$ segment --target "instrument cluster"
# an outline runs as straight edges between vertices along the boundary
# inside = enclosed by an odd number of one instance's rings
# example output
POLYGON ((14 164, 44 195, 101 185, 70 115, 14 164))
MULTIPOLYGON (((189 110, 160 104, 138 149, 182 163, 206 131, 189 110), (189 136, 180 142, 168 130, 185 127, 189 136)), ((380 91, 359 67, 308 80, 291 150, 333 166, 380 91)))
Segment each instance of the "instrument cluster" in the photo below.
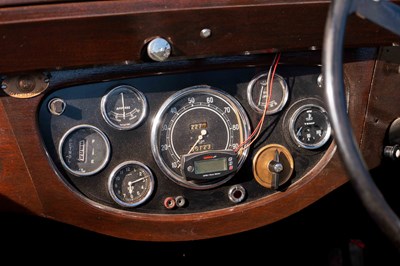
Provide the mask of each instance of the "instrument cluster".
POLYGON ((252 67, 149 76, 67 87, 54 90, 44 97, 39 109, 38 122, 44 147, 62 182, 87 199, 89 203, 132 212, 159 213, 187 213, 207 211, 228 207, 282 192, 299 180, 320 161, 331 141, 331 128, 323 102, 320 67, 279 66, 270 84, 266 68, 252 67))

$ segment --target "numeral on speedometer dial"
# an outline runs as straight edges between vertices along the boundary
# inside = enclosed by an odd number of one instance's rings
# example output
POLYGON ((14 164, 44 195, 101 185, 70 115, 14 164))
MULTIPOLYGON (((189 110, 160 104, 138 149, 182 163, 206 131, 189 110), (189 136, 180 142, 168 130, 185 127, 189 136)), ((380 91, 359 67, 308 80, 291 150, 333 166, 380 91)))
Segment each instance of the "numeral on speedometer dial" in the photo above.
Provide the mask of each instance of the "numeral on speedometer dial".
MULTIPOLYGON (((223 91, 204 85, 187 88, 176 93, 164 102, 157 114, 152 125, 151 137, 152 149, 153 155, 159 167, 170 179, 183 186, 196 189, 206 189, 215 187, 229 180, 233 176, 226 176, 220 179, 207 182, 198 182, 191 180, 186 180, 181 173, 181 157, 184 155, 200 152, 220 150, 233 150, 248 137, 250 130, 249 121, 243 109, 240 104, 235 98, 223 91)), ((246 149, 237 154, 238 160, 238 169, 247 157, 248 150, 246 149)))

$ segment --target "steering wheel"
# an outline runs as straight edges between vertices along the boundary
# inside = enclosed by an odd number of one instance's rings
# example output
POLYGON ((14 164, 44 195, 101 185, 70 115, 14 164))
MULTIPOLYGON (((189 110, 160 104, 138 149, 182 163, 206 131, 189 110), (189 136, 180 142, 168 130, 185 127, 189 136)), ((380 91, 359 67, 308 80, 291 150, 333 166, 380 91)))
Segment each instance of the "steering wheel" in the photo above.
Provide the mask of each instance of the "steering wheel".
POLYGON ((349 119, 346 110, 346 102, 344 89, 342 59, 343 53, 343 43, 347 18, 350 14, 355 13, 371 21, 380 26, 400 35, 400 7, 393 3, 386 0, 333 0, 331 4, 326 23, 325 29, 322 60, 323 64, 323 74, 328 111, 334 131, 334 135, 341 158, 349 175, 350 181, 370 215, 380 228, 394 244, 397 249, 400 250, 400 220, 388 204, 372 179, 360 152, 354 137, 349 119))

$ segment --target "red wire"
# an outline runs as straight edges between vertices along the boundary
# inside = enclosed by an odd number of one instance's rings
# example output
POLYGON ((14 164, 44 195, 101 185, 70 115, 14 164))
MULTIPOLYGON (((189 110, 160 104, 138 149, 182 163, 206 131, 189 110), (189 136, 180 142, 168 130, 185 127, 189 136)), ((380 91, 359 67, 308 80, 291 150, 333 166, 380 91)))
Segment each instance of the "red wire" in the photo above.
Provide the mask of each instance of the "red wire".
POLYGON ((265 115, 268 109, 268 107, 270 103, 272 93, 274 77, 276 70, 278 64, 280 59, 280 53, 278 53, 275 60, 273 67, 272 74, 270 80, 268 97, 263 114, 262 118, 261 119, 254 130, 253 131, 251 135, 237 147, 234 151, 236 153, 247 143, 249 142, 254 135, 258 132, 256 138, 252 140, 252 142, 248 145, 251 145, 259 135, 260 131, 265 119, 265 115))

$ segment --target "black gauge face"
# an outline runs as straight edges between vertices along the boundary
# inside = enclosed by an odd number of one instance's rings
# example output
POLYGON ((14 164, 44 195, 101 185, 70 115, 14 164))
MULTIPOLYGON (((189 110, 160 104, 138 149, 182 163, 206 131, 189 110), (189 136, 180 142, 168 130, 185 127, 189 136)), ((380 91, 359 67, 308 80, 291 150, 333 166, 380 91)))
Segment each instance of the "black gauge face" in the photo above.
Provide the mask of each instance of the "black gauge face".
POLYGON ((127 130, 132 129, 138 126, 143 120, 147 114, 147 104, 145 96, 141 92, 134 88, 130 86, 125 85, 121 85, 113 89, 104 96, 103 97, 101 103, 101 109, 102 115, 106 122, 111 126, 119 130, 127 130))
POLYGON ((97 128, 89 125, 81 125, 72 128, 65 133, 59 143, 59 156, 62 164, 66 170, 75 175, 80 176, 85 176, 94 174, 102 170, 108 162, 110 155, 110 145, 108 140, 104 133, 97 128))
POLYGON ((309 104, 303 106, 296 110, 292 117, 290 121, 290 133, 294 141, 301 147, 308 149, 315 149, 319 148, 325 144, 329 140, 331 132, 331 128, 326 111, 322 107, 315 105, 309 104))
POLYGON ((116 167, 110 175, 108 184, 109 192, 114 201, 118 204, 125 207, 134 207, 139 205, 146 201, 151 195, 154 189, 154 179, 152 174, 149 168, 143 164, 139 162, 133 161, 129 161, 121 164, 116 167))
MULTIPOLYGON (((264 73, 257 76, 251 80, 248 86, 247 90, 247 94, 249 105, 257 112, 262 114, 264 112, 265 106, 268 101, 269 94, 267 88, 267 79, 268 73, 264 73)), ((285 80, 279 75, 275 75, 273 80, 272 93, 269 103, 268 109, 266 114, 274 114, 282 110, 287 102, 289 93, 287 84, 285 80)))
MULTIPOLYGON (((190 188, 201 189, 205 189, 217 186, 227 181, 230 177, 208 183, 197 183, 193 181, 188 181, 181 175, 181 156, 187 154, 199 152, 218 150, 235 150, 248 137, 250 129, 248 119, 243 109, 237 101, 231 96, 223 92, 204 85, 185 89, 171 96, 163 105, 157 114, 152 127, 152 150, 154 158, 161 169, 167 176, 179 184, 190 188)), ((238 166, 240 167, 247 155, 248 149, 238 153, 238 166)))

